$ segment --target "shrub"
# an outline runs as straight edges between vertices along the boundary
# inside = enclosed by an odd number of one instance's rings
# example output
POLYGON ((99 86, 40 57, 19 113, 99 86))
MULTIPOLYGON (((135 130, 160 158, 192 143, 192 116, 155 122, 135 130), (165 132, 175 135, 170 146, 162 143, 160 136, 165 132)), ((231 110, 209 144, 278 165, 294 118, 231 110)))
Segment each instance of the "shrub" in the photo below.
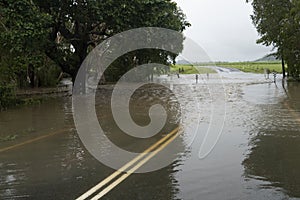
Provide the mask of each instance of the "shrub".
POLYGON ((15 87, 15 85, 0 85, 0 110, 7 109, 9 106, 17 104, 16 103, 15 87))

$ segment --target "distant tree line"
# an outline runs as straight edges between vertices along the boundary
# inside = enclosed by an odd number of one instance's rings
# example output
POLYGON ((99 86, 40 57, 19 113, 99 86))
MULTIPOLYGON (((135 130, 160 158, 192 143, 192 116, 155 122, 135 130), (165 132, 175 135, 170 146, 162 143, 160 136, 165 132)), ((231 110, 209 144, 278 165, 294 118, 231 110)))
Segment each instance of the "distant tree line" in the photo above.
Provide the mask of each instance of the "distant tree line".
POLYGON ((277 56, 282 59, 283 72, 285 72, 284 65, 286 61, 288 68, 288 75, 293 77, 299 79, 300 71, 300 0, 247 0, 247 2, 251 2, 255 13, 251 16, 254 24, 257 30, 261 37, 257 42, 263 44, 267 46, 273 45, 277 50, 277 56))

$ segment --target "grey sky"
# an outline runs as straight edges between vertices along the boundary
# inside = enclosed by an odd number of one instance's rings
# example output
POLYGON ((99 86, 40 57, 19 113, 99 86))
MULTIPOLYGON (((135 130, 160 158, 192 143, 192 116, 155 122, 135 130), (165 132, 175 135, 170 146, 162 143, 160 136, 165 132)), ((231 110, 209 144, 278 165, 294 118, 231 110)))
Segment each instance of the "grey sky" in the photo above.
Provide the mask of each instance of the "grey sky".
POLYGON ((246 3, 246 0, 175 0, 187 16, 188 21, 193 25, 185 31, 185 35, 199 44, 207 53, 213 61, 250 61, 255 60, 269 53, 272 48, 256 44, 256 40, 258 39, 258 35, 251 21, 250 16, 252 13, 252 8, 251 4, 246 3))

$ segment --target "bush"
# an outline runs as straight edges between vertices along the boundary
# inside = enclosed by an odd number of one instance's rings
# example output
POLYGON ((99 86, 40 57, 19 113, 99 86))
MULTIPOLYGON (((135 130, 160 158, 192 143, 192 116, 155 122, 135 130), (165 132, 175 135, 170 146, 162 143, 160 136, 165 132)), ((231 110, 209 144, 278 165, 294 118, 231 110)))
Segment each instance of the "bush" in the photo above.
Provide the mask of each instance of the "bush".
POLYGON ((13 85, 0 85, 0 110, 3 110, 8 108, 9 106, 17 104, 16 103, 15 86, 13 85))

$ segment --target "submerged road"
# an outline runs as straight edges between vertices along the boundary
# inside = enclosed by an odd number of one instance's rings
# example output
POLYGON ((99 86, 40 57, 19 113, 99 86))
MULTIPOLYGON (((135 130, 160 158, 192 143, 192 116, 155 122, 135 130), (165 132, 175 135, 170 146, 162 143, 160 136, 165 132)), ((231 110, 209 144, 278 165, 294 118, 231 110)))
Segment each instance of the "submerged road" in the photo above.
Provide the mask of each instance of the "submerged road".
MULTIPOLYGON (((0 113, 0 138, 7 138, 11 135, 16 135, 16 140, 0 140, 0 199, 179 199, 300 199, 300 173, 298 169, 300 161, 300 85, 296 83, 285 83, 285 89, 280 84, 266 83, 262 75, 248 74, 237 72, 220 72, 224 79, 224 86, 226 95, 227 115, 221 138, 209 156, 202 160, 198 158, 199 147, 202 142, 201 137, 195 140, 192 145, 188 147, 192 136, 191 132, 196 128, 197 123, 196 116, 201 113, 201 121, 197 134, 201 135, 208 128, 210 119, 209 106, 214 99, 207 96, 205 84, 194 84, 194 77, 187 74, 186 78, 174 79, 178 85, 174 85, 175 89, 184 90, 184 85, 190 82, 194 91, 201 102, 199 108, 188 104, 189 100, 187 95, 185 103, 191 117, 189 122, 194 125, 178 134, 176 129, 168 134, 143 142, 118 135, 119 131, 108 119, 101 122, 111 140, 128 150, 139 146, 140 151, 148 154, 142 154, 123 166, 130 170, 125 174, 122 169, 116 171, 102 164, 92 157, 82 144, 74 128, 72 116, 71 102, 69 98, 51 100, 39 105, 5 111, 0 113), (170 165, 158 171, 135 175, 134 171, 150 159, 154 159, 156 154, 176 138, 183 150, 170 165)), ((99 119, 112 115, 100 98, 96 107, 99 112, 99 119)), ((214 75, 210 75, 209 80, 203 75, 201 80, 214 82, 214 75)), ((148 122, 135 117, 139 123, 148 122)), ((142 117, 137 110, 136 117, 142 117)))

